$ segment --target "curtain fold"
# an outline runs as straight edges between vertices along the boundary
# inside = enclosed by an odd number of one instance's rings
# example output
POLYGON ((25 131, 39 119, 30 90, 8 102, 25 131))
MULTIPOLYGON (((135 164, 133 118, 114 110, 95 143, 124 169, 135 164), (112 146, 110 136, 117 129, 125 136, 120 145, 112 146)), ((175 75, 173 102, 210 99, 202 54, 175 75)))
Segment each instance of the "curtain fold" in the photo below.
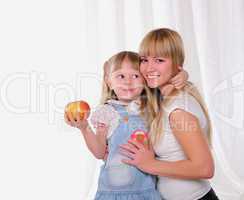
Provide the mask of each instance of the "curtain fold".
MULTIPOLYGON (((102 5, 97 1, 96 6, 100 5, 100 9, 105 13, 113 13, 116 23, 115 27, 108 14, 99 19, 97 23, 101 23, 104 31, 106 26, 110 26, 110 33, 102 33, 103 31, 96 33, 102 41, 101 47, 106 53, 100 49, 98 53, 104 58, 112 55, 111 48, 115 52, 124 49, 137 51, 139 43, 144 35, 153 28, 166 27, 177 30, 182 36, 184 41, 186 53, 186 62, 184 66, 190 75, 190 80, 195 83, 203 95, 208 105, 214 128, 213 139, 213 150, 216 162, 216 176, 213 178, 212 183, 218 194, 224 199, 239 199, 243 192, 244 173, 243 169, 244 161, 243 156, 244 150, 242 147, 244 140, 243 128, 244 122, 243 71, 244 40, 243 37, 244 2, 240 0, 235 1, 221 0, 214 1, 188 0, 184 1, 176 0, 159 0, 141 1, 137 0, 133 1, 126 0, 124 1, 110 1, 102 5)), ((89 8, 94 10, 94 7, 89 8)))
POLYGON ((0 199, 33 199, 37 196, 41 199, 49 200, 58 199, 77 199, 92 200, 96 190, 99 171, 102 161, 97 161, 89 152, 79 131, 71 128, 64 123, 63 114, 63 109, 68 102, 80 99, 86 100, 90 104, 92 109, 98 104, 101 90, 103 64, 109 57, 122 50, 138 51, 139 44, 145 34, 154 28, 165 27, 174 29, 180 33, 184 41, 186 54, 186 60, 183 67, 190 73, 190 79, 200 90, 208 106, 213 126, 213 149, 216 165, 216 172, 214 177, 211 181, 215 190, 222 200, 244 200, 244 194, 244 83, 244 0, 110 0, 45 0, 39 1, 21 0, 0 1, 0 64, 1 68, 0 81, 0 98, 1 121, 0 146, 1 163, 0 168, 0 199))

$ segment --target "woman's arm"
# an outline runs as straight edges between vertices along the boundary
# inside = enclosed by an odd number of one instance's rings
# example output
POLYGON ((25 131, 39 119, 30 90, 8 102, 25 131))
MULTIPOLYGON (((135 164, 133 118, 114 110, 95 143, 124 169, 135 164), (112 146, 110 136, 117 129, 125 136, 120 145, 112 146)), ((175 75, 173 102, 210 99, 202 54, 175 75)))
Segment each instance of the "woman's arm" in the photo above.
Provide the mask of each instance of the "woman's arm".
POLYGON ((77 120, 74 120, 72 116, 68 116, 65 112, 65 122, 71 126, 78 128, 81 132, 83 136, 87 146, 90 151, 95 157, 99 159, 103 159, 105 155, 106 149, 106 143, 107 127, 101 124, 96 128, 96 134, 94 133, 89 125, 88 121, 85 119, 80 120, 80 116, 77 116, 77 120))
POLYGON ((126 160, 125 162, 136 166, 142 170, 148 173, 156 175, 176 178, 183 179, 207 179, 212 177, 214 173, 214 165, 211 153, 209 147, 205 138, 203 134, 197 118, 191 114, 183 110, 177 109, 170 114, 169 118, 170 124, 172 131, 177 139, 183 150, 187 158, 186 160, 174 161, 166 161, 156 160, 153 154, 152 149, 148 149, 137 143, 131 140, 130 143, 122 146, 128 153, 123 152, 128 156, 132 158, 132 160, 126 160))

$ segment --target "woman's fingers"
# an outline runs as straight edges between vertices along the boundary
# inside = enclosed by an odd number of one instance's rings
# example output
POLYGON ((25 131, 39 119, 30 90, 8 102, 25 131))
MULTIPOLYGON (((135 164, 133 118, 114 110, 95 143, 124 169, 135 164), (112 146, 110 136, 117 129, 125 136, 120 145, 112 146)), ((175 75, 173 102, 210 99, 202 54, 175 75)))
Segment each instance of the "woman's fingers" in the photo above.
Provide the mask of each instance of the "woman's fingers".
POLYGON ((135 166, 135 164, 134 160, 128 159, 122 159, 121 161, 126 164, 130 165, 135 166))
POLYGON ((138 147, 137 149, 134 145, 127 143, 128 144, 124 144, 120 145, 121 148, 127 151, 132 153, 136 153, 138 151, 138 147))
POLYGON ((119 153, 131 159, 134 159, 135 155, 135 154, 122 149, 118 152, 121 152, 119 153))
POLYGON ((134 146, 135 148, 136 146, 137 151, 139 149, 140 150, 144 150, 145 149, 145 145, 135 140, 128 140, 128 144, 130 144, 134 146))

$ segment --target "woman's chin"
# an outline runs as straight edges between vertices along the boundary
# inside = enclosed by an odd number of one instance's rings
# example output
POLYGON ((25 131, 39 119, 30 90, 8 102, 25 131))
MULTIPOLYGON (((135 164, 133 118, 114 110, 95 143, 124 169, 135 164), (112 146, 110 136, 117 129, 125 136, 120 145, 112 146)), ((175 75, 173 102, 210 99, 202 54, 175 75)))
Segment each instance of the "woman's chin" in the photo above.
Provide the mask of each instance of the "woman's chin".
POLYGON ((158 87, 161 85, 157 82, 147 82, 147 85, 148 87, 153 89, 158 87))

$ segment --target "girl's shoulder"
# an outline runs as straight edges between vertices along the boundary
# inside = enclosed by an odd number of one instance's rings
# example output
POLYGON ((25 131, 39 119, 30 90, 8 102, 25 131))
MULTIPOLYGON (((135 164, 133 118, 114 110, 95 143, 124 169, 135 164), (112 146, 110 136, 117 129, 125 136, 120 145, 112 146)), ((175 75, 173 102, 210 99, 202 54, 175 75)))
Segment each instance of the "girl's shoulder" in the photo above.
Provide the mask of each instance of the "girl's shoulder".
POLYGON ((109 123, 112 119, 117 118, 118 114, 114 107, 110 104, 105 103, 105 104, 98 105, 92 112, 91 115, 91 121, 94 121, 102 123, 109 124, 109 123))
POLYGON ((90 121, 95 128, 98 123, 102 123, 109 127, 108 131, 107 138, 111 137, 111 136, 113 132, 116 128, 118 126, 120 117, 118 113, 112 105, 110 104, 105 103, 105 104, 98 105, 92 112, 91 114, 90 121))

